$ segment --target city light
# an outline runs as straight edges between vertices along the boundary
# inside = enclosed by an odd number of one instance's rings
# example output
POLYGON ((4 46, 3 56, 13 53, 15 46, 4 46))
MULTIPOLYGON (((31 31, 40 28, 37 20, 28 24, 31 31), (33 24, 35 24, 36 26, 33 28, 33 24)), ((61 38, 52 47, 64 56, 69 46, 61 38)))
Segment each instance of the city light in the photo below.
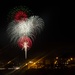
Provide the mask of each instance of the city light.
POLYGON ((69 59, 66 61, 69 62, 71 60, 69 59))
POLYGON ((56 64, 57 64, 57 60, 53 63, 56 64))
POLYGON ((33 63, 33 61, 29 61, 29 63, 33 63))
POLYGON ((26 63, 25 65, 27 66, 29 64, 26 63))
POLYGON ((10 61, 8 61, 8 64, 12 62, 10 61))
POLYGON ((35 65, 37 63, 32 63, 35 65))
POLYGON ((58 59, 58 57, 55 58, 58 59))
POLYGON ((5 70, 5 68, 0 68, 0 70, 5 70))
POLYGON ((15 67, 15 71, 16 70, 20 69, 20 67, 15 67))
POLYGON ((9 63, 9 64, 6 65, 5 66, 3 66, 2 65, 0 66, 0 70, 5 70, 5 69, 8 69, 8 70, 18 70, 23 68, 26 68, 26 69, 40 69, 40 68, 42 69, 42 68, 47 68, 47 69, 61 69, 61 68, 65 68, 66 67, 66 68, 74 67, 75 66, 75 58, 71 57, 71 58, 64 58, 64 59, 62 58, 62 60, 60 60, 61 58, 58 59, 58 57, 55 57, 54 59, 51 60, 50 59, 45 59, 44 58, 40 60, 39 59, 36 59, 36 61, 33 60, 34 61, 31 60, 25 63, 24 63, 24 65, 19 65, 19 66, 15 65, 15 63, 13 64, 13 63, 10 63, 11 61, 7 62, 7 63, 9 63), (57 59, 58 59, 58 60, 57 59), (19 67, 20 66, 20 67, 19 67))
POLYGON ((73 60, 73 58, 70 58, 70 60, 73 60))

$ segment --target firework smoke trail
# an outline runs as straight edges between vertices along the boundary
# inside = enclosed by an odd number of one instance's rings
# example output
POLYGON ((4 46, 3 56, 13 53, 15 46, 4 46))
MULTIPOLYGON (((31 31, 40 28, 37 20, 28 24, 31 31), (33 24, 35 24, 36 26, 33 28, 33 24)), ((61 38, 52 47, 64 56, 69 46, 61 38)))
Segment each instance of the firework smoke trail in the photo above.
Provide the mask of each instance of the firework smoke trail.
POLYGON ((25 52, 25 59, 27 59, 27 46, 28 48, 27 42, 24 42, 24 47, 23 45, 25 52))
MULTIPOLYGON (((15 42, 13 43, 17 42, 20 37, 25 36, 30 37, 33 41, 34 39, 38 33, 40 33, 44 26, 44 24, 43 19, 42 19, 37 16, 32 16, 28 18, 27 19, 16 22, 17 21, 12 21, 8 26, 7 32, 9 37, 12 39, 10 40, 15 42)), ((24 42, 23 47, 25 50, 25 54, 26 56, 25 57, 27 58, 27 48, 28 46, 26 42, 24 42)))

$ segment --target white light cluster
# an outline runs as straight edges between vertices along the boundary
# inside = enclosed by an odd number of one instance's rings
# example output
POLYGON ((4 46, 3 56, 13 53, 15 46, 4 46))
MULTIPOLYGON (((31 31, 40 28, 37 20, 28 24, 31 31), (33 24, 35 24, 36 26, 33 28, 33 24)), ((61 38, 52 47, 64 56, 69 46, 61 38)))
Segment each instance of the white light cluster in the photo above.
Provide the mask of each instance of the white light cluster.
POLYGON ((16 42, 18 39, 19 38, 23 36, 27 36, 31 38, 33 40, 37 34, 37 33, 41 33, 40 32, 43 28, 44 24, 43 20, 37 16, 32 16, 26 19, 27 20, 22 20, 18 22, 14 21, 11 22, 8 26, 7 32, 9 37, 12 39, 10 40, 16 42))

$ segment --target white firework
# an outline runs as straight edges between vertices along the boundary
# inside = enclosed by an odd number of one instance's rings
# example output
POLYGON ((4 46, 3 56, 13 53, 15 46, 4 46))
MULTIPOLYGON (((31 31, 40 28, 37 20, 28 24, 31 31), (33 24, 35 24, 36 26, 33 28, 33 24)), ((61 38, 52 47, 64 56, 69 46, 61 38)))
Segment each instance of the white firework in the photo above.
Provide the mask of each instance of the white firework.
POLYGON ((37 33, 41 33, 40 32, 43 28, 44 27, 44 23, 43 19, 38 17, 39 16, 32 16, 26 19, 27 20, 22 20, 18 22, 14 21, 11 22, 8 26, 7 30, 8 36, 12 39, 10 40, 16 42, 19 38, 23 36, 27 36, 31 38, 33 40, 37 34, 37 33))

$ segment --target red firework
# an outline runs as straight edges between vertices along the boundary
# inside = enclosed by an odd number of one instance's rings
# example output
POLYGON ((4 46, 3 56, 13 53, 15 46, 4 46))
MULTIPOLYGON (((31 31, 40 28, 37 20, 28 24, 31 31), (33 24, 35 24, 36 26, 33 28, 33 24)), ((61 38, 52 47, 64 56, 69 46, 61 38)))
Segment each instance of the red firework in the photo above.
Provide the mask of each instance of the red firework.
POLYGON ((23 36, 19 38, 18 42, 18 46, 23 49, 24 49, 25 53, 25 59, 27 59, 27 51, 30 47, 31 49, 32 43, 32 42, 30 38, 26 36, 23 36))
MULTIPOLYGON (((24 49, 25 53, 25 58, 27 58, 27 50, 31 48, 32 44, 32 42, 30 38, 26 36, 23 36, 19 38, 18 41, 18 46, 23 49, 24 49)), ((14 19, 16 22, 23 20, 24 20, 28 17, 26 13, 22 11, 19 11, 15 14, 14 19)))
POLYGON ((15 21, 17 21, 24 20, 28 17, 26 12, 22 11, 19 11, 15 13, 14 17, 15 21))
POLYGON ((32 40, 28 37, 27 36, 23 36, 21 37, 20 37, 18 41, 18 45, 20 48, 24 48, 24 43, 27 43, 27 47, 28 49, 31 48, 32 44, 32 40))

